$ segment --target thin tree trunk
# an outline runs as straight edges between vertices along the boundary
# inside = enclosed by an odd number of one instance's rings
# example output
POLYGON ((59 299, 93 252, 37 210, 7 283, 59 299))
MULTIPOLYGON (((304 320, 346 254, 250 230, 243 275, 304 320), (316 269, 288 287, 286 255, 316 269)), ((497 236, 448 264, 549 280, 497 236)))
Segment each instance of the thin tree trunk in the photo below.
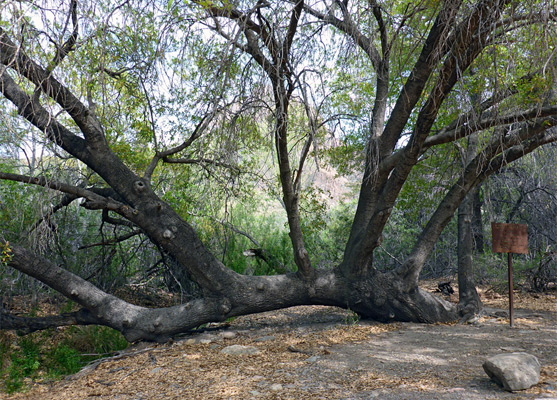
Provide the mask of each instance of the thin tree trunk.
MULTIPOLYGON (((474 217, 474 200, 479 189, 477 185, 465 197, 458 209, 458 240, 457 245, 458 263, 459 304, 464 319, 469 319, 481 309, 482 305, 474 283, 473 259, 474 245, 472 224, 474 217)), ((465 160, 465 164, 471 163, 475 155, 477 144, 477 135, 474 134, 469 137, 467 150, 465 160)))
POLYGON ((483 228, 482 211, 481 188, 480 184, 473 192, 473 207, 472 232, 475 249, 477 254, 484 254, 484 237, 483 228))

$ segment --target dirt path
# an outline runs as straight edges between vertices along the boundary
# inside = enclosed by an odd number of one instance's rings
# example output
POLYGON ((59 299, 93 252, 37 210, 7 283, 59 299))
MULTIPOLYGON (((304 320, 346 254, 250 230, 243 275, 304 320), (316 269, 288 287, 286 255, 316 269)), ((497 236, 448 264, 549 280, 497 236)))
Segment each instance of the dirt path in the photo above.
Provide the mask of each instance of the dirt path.
POLYGON ((238 318, 227 327, 183 337, 167 345, 139 344, 129 349, 123 357, 105 361, 59 383, 34 385, 29 392, 13 396, 8 399, 123 399, 371 399, 402 400, 513 399, 557 399, 557 312, 516 310, 516 327, 510 328, 506 319, 495 317, 492 310, 475 325, 427 325, 407 323, 386 325, 361 321, 355 324, 351 313, 343 310, 327 307, 295 307, 285 310, 238 318), (543 366, 541 383, 526 391, 514 394, 505 392, 490 381, 481 366, 485 358, 495 354, 513 351, 525 351, 537 356, 543 366), (250 355, 226 355, 220 351, 231 345, 252 346, 258 353, 250 355))

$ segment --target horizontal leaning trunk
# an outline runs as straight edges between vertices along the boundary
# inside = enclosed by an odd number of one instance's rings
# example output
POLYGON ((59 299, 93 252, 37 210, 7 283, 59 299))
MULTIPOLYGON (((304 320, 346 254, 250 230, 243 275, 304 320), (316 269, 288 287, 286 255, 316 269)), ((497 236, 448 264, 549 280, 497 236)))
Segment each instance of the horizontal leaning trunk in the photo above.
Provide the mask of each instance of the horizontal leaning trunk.
POLYGON ((163 342, 176 334, 187 331, 208 322, 223 321, 231 317, 273 310, 298 305, 326 305, 343 307, 354 311, 363 316, 382 321, 445 322, 455 320, 458 316, 456 306, 440 299, 416 287, 409 291, 405 289, 396 276, 390 273, 373 273, 356 280, 345 278, 339 269, 327 271, 317 271, 310 280, 299 278, 297 274, 258 277, 237 275, 228 284, 229 289, 218 294, 171 307, 150 309, 133 305, 100 290, 86 281, 46 260, 35 256, 23 248, 14 246, 11 253, 10 266, 38 279, 84 307, 80 312, 66 315, 65 321, 59 317, 43 318, 40 324, 30 324, 31 320, 19 319, 6 314, 0 315, 3 329, 22 329, 28 332, 54 326, 78 324, 99 324, 109 326, 123 333, 128 341, 147 340, 163 342))

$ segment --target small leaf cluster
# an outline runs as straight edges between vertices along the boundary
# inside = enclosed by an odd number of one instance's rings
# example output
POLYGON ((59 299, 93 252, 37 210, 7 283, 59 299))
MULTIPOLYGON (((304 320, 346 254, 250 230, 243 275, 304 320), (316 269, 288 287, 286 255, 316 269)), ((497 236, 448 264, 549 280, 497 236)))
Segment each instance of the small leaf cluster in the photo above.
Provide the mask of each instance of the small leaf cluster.
POLYGON ((9 241, 6 241, 2 246, 0 254, 0 264, 5 265, 6 265, 11 261, 12 257, 12 250, 10 247, 9 241))

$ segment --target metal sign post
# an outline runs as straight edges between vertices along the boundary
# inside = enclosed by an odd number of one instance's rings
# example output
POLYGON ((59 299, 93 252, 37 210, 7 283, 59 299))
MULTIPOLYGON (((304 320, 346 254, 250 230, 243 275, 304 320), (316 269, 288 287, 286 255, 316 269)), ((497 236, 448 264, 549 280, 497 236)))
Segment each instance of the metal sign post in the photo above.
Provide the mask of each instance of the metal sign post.
POLYGON ((492 223, 492 248, 494 253, 508 253, 508 273, 509 295, 509 313, 510 325, 512 328, 514 319, 513 302, 513 280, 512 257, 512 253, 519 254, 528 254, 528 240, 527 225, 523 224, 514 224, 492 223))

